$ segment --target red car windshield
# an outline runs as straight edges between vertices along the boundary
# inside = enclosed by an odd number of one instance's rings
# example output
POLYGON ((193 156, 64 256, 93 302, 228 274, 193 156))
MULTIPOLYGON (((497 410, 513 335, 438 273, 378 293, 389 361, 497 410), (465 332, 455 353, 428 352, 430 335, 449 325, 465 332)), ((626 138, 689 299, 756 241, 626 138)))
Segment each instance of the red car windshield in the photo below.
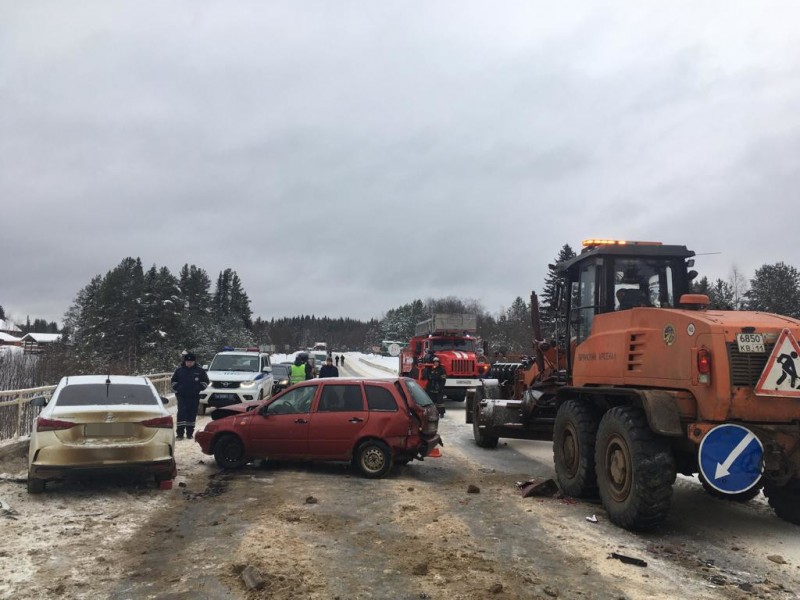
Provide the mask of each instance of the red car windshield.
POLYGON ((414 402, 421 407, 432 405, 433 403, 428 395, 414 380, 406 378, 403 382, 409 391, 414 402))

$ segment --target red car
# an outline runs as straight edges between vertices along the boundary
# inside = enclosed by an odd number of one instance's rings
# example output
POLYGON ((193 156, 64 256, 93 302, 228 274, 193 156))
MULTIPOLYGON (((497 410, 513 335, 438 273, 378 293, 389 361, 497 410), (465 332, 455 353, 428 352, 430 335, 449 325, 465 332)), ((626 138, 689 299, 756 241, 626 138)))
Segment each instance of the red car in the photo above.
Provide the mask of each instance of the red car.
POLYGON ((401 464, 428 456, 443 442, 437 432, 439 416, 437 409, 425 391, 411 379, 403 378, 366 380, 362 379, 331 378, 309 380, 295 385, 266 401, 252 401, 219 409, 227 416, 212 421, 194 437, 205 454, 213 454, 217 463, 224 468, 238 468, 255 458, 349 461, 367 478, 385 477, 394 463, 401 464))

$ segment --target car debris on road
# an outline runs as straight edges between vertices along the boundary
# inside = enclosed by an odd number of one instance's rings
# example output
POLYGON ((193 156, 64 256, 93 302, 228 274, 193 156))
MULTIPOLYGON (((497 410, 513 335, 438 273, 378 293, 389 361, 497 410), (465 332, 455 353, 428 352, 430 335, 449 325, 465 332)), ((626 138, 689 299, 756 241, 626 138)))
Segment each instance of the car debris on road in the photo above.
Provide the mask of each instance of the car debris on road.
POLYGON ((641 559, 635 558, 613 552, 608 555, 608 559, 614 559, 619 560, 624 563, 642 567, 646 567, 648 566, 647 562, 641 559))

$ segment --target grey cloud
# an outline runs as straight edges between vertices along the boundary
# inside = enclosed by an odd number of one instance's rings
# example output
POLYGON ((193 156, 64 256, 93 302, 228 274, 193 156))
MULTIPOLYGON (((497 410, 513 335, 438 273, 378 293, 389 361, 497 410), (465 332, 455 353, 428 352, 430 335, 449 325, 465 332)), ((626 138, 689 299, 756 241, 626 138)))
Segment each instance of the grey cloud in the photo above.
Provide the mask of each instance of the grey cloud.
POLYGON ((541 286, 547 267, 563 244, 599 235, 684 243, 700 252, 723 252, 697 260, 704 275, 726 277, 733 263, 749 276, 760 264, 782 260, 800 266, 792 239, 800 211, 791 197, 797 186, 799 72, 796 4, 616 2, 600 7, 591 4, 508 3, 492 7, 480 2, 422 4, 345 2, 183 3, 86 2, 76 5, 0 2, 0 195, 3 229, 0 239, 0 302, 8 312, 60 319, 80 288, 130 254, 176 271, 187 261, 206 269, 212 277, 227 266, 239 272, 256 314, 266 318, 300 313, 368 318, 416 298, 455 295, 479 299, 493 311, 541 286))

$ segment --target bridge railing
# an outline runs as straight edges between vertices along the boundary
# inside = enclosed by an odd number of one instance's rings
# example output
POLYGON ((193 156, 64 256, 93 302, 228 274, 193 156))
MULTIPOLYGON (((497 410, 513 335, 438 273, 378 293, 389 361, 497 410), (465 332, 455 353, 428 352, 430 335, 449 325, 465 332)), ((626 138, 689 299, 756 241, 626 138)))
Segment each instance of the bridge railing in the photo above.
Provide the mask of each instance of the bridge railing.
MULTIPOLYGON (((43 397, 50 398, 56 386, 46 386, 42 387, 14 390, 0 391, 0 443, 11 440, 15 441, 22 437, 29 436, 40 411, 39 407, 31 405, 30 400, 36 397, 43 397)), ((160 395, 165 396, 171 393, 171 386, 170 381, 172 373, 160 373, 147 375, 158 391, 160 395)))

